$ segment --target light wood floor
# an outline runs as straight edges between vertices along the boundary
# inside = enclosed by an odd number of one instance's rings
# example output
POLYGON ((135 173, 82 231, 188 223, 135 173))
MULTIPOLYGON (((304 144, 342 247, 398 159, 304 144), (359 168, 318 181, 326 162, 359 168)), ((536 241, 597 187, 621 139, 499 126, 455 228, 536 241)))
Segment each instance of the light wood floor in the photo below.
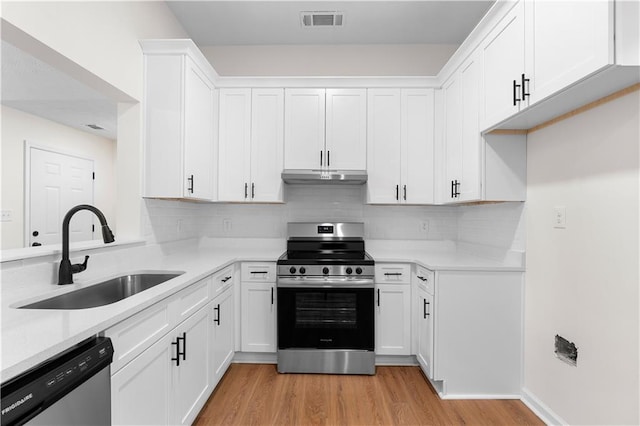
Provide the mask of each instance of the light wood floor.
POLYGON ((473 425, 544 425, 522 402, 515 400, 441 400, 427 381, 418 367, 377 367, 376 376, 311 375, 307 374, 278 374, 275 365, 253 364, 232 364, 194 423, 198 426, 209 425, 473 425))

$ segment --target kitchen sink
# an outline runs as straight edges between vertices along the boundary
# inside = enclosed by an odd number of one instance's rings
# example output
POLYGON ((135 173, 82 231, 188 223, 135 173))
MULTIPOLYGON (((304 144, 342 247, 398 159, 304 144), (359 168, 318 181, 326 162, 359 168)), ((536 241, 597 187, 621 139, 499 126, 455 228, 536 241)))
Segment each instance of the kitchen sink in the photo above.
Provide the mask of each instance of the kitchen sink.
POLYGON ((153 287, 185 273, 180 271, 178 272, 137 273, 116 277, 93 285, 53 297, 18 307, 21 309, 52 309, 69 310, 91 308, 111 304, 129 297, 153 287))

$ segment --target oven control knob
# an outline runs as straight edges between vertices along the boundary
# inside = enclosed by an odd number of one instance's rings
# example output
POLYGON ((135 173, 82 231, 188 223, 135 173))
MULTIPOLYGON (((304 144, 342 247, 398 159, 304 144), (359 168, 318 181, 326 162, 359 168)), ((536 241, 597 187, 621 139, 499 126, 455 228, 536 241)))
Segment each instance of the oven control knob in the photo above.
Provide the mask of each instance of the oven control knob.
POLYGON ((329 274, 329 269, 328 267, 324 267, 322 270, 323 274, 325 275, 329 274))
POLYGON ((351 275, 353 271, 351 267, 347 267, 346 270, 346 274, 350 275, 350 273, 351 275))
POLYGON ((363 272, 362 269, 363 268, 357 267, 356 270, 356 274, 361 274, 363 272))
POLYGON ((295 274, 296 270, 296 268, 295 267, 291 267, 289 270, 289 271, 291 274, 295 274))
POLYGON ((306 270, 304 267, 300 267, 299 271, 301 275, 302 274, 305 274, 306 270))

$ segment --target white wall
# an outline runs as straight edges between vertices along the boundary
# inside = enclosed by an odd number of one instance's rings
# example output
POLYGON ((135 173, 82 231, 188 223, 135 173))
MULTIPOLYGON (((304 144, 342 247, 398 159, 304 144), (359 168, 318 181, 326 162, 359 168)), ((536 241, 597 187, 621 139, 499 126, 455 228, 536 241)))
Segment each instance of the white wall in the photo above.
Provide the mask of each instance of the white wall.
POLYGON ((19 248, 24 246, 24 141, 41 146, 52 148, 67 153, 74 153, 81 157, 93 159, 95 172, 97 177, 94 188, 94 203, 105 215, 111 225, 117 233, 117 225, 115 219, 115 169, 116 145, 114 141, 84 132, 7 107, 1 106, 2 131, 1 150, 1 210, 12 210, 13 218, 12 222, 0 222, 1 249, 19 248))
POLYGON ((18 29, 11 31, 12 43, 37 57, 54 66, 59 68, 118 102, 129 102, 120 104, 118 110, 117 169, 117 201, 114 205, 119 230, 117 238, 140 236, 141 210, 144 206, 141 202, 141 109, 137 101, 142 100, 143 84, 143 56, 138 40, 156 38, 188 38, 187 34, 172 14, 165 2, 157 1, 131 1, 115 2, 111 1, 61 2, 53 1, 33 2, 2 2, 1 15, 3 20, 18 29))
POLYGON ((525 389, 568 424, 639 424, 640 397, 639 392, 639 206, 640 93, 636 92, 530 134, 528 138, 527 244, 527 261, 525 323, 525 389), (570 366, 554 357, 554 337, 557 333, 574 343, 578 349, 577 367, 570 366), (566 206, 566 229, 553 228, 554 206, 566 206))
POLYGON ((200 46, 203 53, 221 76, 435 76, 459 45, 443 44, 411 44, 409 45, 315 45, 241 46, 200 46))
POLYGON ((461 242, 489 246, 496 249, 519 251, 525 251, 525 203, 518 202, 474 205, 458 207, 458 231, 457 240, 461 242))

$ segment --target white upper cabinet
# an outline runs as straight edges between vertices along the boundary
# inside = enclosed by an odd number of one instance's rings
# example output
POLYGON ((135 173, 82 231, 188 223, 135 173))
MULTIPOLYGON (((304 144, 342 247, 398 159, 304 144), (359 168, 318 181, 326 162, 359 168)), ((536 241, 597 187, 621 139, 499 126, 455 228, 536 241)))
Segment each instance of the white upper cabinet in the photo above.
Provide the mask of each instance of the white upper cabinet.
POLYGON ((393 204, 397 203, 412 204, 433 204, 434 198, 434 89, 368 89, 368 128, 367 163, 368 167, 367 202, 372 203, 393 204))
POLYGON ((204 200, 211 200, 215 199, 214 134, 214 87, 207 75, 187 53, 183 54, 161 54, 156 51, 151 54, 145 53, 145 95, 143 104, 144 118, 144 197, 161 198, 182 198, 204 200))
POLYGON ((331 169, 354 170, 366 170, 366 89, 326 89, 326 157, 325 166, 331 169))
POLYGON ((316 169, 321 168, 324 162, 325 102, 325 89, 285 89, 285 169, 316 169))
POLYGON ((445 181, 444 198, 446 202, 452 202, 471 201, 481 199, 481 156, 482 140, 479 127, 480 90, 480 61, 479 56, 474 54, 470 59, 465 62, 443 88, 444 96, 445 118, 444 132, 445 174, 445 181))
POLYGON ((285 169, 336 169, 361 170, 366 168, 366 89, 285 89, 285 169))
POLYGON ((521 100, 522 92, 522 83, 525 66, 525 28, 524 1, 521 0, 500 22, 489 35, 481 47, 483 66, 484 93, 482 110, 485 128, 501 121, 518 112, 524 106, 521 100))
POLYGON ((218 197, 220 201, 282 202, 282 182, 280 177, 283 167, 283 102, 284 94, 283 89, 220 89, 219 152, 219 182, 218 197))
POLYGON ((613 62, 613 21, 614 1, 599 0, 589 1, 537 1, 525 1, 525 11, 527 32, 525 49, 527 62, 526 72, 532 104, 549 96, 613 62))
POLYGON ((520 123, 511 123, 518 128, 528 128, 610 93, 606 91, 606 87, 616 87, 616 80, 624 82, 622 88, 638 80, 630 79, 623 72, 618 79, 614 73, 609 78, 585 87, 585 91, 594 93, 572 93, 545 104, 547 111, 531 111, 533 106, 573 87, 578 83, 615 63, 614 53, 618 50, 625 53, 620 57, 621 64, 627 65, 630 56, 626 54, 630 45, 637 49, 638 43, 631 37, 620 36, 620 41, 614 39, 614 32, 619 22, 621 36, 629 28, 625 19, 621 17, 616 22, 615 9, 626 10, 628 2, 617 2, 604 0, 576 1, 520 0, 500 21, 482 43, 484 92, 482 110, 482 129, 490 129, 524 109, 531 118, 520 123))

